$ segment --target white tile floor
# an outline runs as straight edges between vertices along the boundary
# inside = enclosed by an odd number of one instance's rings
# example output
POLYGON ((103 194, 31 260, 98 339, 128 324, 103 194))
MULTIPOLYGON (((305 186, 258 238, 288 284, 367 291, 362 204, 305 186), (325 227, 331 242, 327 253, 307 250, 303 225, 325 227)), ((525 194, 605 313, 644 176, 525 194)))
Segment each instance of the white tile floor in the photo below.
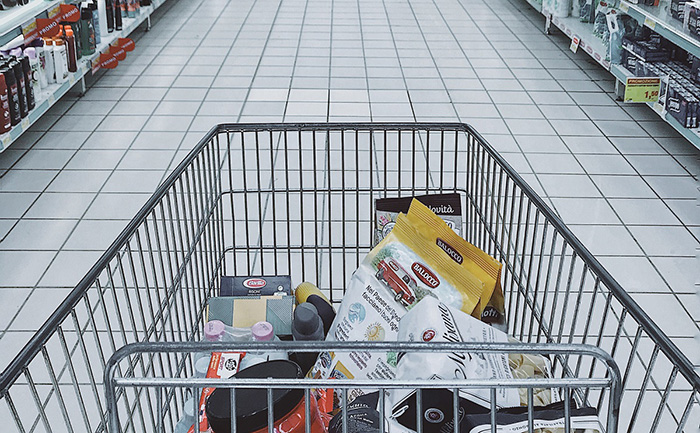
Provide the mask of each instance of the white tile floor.
POLYGON ((543 35, 543 18, 522 0, 459 1, 455 0, 362 0, 347 2, 312 0, 169 0, 157 14, 151 32, 134 34, 138 46, 117 69, 101 75, 83 98, 66 98, 0 157, 0 304, 5 305, 0 323, 0 369, 6 364, 124 226, 167 173, 212 125, 220 122, 281 121, 464 121, 476 127, 551 205, 668 334, 700 365, 700 354, 692 340, 700 325, 700 313, 696 293, 697 264, 694 260, 700 237, 700 221, 697 202, 698 151, 644 106, 622 105, 614 100, 612 77, 583 53, 571 54, 567 37, 543 35))

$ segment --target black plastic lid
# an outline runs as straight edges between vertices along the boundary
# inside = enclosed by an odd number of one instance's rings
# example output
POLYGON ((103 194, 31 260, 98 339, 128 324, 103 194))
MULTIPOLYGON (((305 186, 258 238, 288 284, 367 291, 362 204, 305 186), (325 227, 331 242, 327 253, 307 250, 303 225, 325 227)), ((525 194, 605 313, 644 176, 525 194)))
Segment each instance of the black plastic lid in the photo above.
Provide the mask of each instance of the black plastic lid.
MULTIPOLYGON (((236 396, 237 432, 242 433, 249 433, 266 427, 268 414, 267 407, 267 389, 237 389, 236 396)), ((217 388, 208 398, 205 409, 210 426, 215 433, 229 433, 231 428, 230 393, 230 388, 217 388)), ((238 372, 233 378, 303 378, 303 373, 299 365, 291 361, 283 360, 275 360, 254 365, 238 372)), ((303 389, 274 389, 272 393, 275 420, 282 419, 303 400, 304 393, 303 389)))

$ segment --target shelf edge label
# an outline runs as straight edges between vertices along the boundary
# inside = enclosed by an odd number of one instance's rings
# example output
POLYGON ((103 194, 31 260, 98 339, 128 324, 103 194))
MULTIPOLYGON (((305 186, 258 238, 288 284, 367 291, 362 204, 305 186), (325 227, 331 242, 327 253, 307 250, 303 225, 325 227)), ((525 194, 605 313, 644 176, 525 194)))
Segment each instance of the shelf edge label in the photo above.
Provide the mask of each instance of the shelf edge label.
POLYGON ((627 77, 625 83, 624 102, 629 103, 654 103, 658 101, 660 88, 661 79, 658 77, 627 77))
POLYGON ((574 53, 576 53, 578 49, 581 42, 580 37, 574 34, 572 37, 570 48, 570 50, 574 53))

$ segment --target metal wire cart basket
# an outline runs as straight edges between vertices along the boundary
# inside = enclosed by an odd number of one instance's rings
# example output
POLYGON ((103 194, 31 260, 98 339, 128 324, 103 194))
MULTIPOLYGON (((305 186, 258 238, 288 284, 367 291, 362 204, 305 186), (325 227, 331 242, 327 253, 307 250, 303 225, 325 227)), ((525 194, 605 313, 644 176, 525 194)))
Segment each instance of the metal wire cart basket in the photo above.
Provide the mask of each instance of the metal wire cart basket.
MULTIPOLYGON (((530 399, 535 386, 561 389, 568 413, 575 404, 596 407, 605 432, 696 432, 700 421, 700 380, 691 363, 496 151, 467 124, 223 124, 208 133, 160 187, 89 272, 0 376, 0 431, 5 432, 71 432, 172 431, 188 395, 207 385, 238 388, 303 388, 308 402, 310 388, 332 385, 336 388, 470 388, 527 387, 530 399), (346 282, 373 245, 374 199, 437 192, 459 192, 465 212, 465 238, 503 263, 502 279, 506 302, 508 333, 523 344, 431 345, 430 350, 450 351, 540 353, 552 355, 554 379, 503 382, 484 380, 442 382, 430 381, 381 382, 231 381, 192 380, 191 352, 202 348, 191 341, 201 340, 207 298, 217 295, 221 275, 291 275, 294 282, 312 281, 325 290, 332 302, 341 302, 346 282)), ((380 350, 426 351, 425 345, 388 342, 376 347, 380 350)), ((337 351, 361 347, 363 343, 332 344, 337 351)), ((317 351, 322 344, 295 345, 296 350, 317 351)), ((224 348, 218 342, 209 348, 224 348)))

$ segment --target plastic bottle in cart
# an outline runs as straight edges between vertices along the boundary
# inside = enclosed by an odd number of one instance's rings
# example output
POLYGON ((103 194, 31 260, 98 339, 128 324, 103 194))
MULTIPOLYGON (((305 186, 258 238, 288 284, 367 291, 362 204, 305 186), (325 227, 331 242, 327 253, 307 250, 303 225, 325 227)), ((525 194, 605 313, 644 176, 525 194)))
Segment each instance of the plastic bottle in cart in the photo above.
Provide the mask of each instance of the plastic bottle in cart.
MULTIPOLYGON (((325 338, 323 322, 315 306, 307 301, 298 305, 294 311, 292 330, 293 337, 295 341, 323 341, 325 338)), ((315 363, 318 353, 308 352, 296 352, 292 354, 292 360, 298 363, 305 373, 309 371, 315 363)))
MULTIPOLYGON (((278 351, 262 351, 258 352, 247 352, 241 361, 240 368, 242 370, 249 367, 263 362, 275 360, 287 360, 288 356, 286 352, 278 351)), ((253 341, 280 341, 274 333, 273 325, 268 322, 264 321, 257 323, 251 327, 253 341)))
POLYGON ((195 422, 195 416, 194 407, 195 403, 194 397, 188 399, 184 402, 183 413, 180 419, 175 426, 173 433, 187 433, 194 424, 195 422))
MULTIPOLYGON (((221 321, 217 320, 213 320, 206 323, 204 327, 204 342, 244 342, 253 340, 251 328, 234 328, 226 325, 221 321)), ((204 358, 208 360, 211 357, 211 353, 205 352, 200 352, 195 355, 195 370, 200 359, 204 358)))

